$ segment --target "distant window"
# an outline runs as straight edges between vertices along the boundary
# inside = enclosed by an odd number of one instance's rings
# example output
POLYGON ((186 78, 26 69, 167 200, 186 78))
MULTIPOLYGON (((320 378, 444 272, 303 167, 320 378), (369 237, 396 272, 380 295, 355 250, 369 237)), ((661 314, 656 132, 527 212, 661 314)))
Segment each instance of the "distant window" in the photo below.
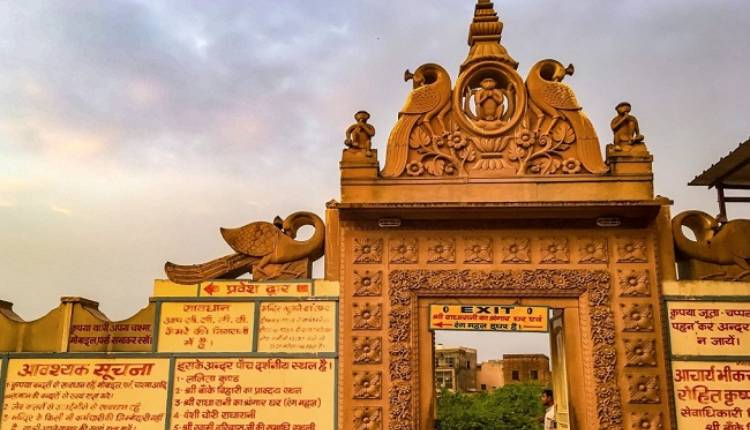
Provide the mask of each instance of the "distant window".
POLYGON ((454 363, 454 359, 451 357, 450 358, 446 358, 445 362, 448 367, 453 367, 454 363))
POLYGON ((512 372, 512 380, 514 380, 516 381, 520 380, 519 373, 519 371, 515 370, 513 371, 512 372))
POLYGON ((466 361, 466 369, 470 369, 471 368, 470 361, 466 361))
POLYGON ((482 391, 486 391, 487 389, 487 388, 486 384, 481 384, 481 389, 482 391))
POLYGON ((531 370, 531 379, 534 380, 538 380, 538 371, 536 370, 531 370))

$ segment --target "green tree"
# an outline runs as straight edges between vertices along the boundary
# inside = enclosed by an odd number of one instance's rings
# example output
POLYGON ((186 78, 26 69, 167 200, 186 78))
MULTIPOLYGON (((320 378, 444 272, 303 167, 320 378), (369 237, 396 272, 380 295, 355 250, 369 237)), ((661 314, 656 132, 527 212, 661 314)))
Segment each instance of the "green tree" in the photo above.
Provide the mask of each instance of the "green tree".
POLYGON ((542 387, 535 384, 508 384, 489 393, 484 392, 476 393, 452 393, 448 391, 441 392, 438 404, 438 415, 441 430, 538 430, 542 428, 540 419, 545 412, 540 400, 542 387))

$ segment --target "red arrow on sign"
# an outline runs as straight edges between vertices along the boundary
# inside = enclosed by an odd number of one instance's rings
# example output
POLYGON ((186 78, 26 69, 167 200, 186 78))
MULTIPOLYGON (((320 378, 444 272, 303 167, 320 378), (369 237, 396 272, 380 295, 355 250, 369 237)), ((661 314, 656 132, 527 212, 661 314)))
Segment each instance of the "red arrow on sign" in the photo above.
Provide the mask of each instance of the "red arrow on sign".
POLYGON ((204 291, 210 295, 213 295, 213 293, 219 290, 219 289, 220 288, 212 283, 210 283, 210 284, 204 287, 204 291))
POLYGON ((441 327, 441 328, 447 325, 451 325, 450 324, 446 324, 441 321, 439 322, 433 322, 433 325, 436 326, 441 327))

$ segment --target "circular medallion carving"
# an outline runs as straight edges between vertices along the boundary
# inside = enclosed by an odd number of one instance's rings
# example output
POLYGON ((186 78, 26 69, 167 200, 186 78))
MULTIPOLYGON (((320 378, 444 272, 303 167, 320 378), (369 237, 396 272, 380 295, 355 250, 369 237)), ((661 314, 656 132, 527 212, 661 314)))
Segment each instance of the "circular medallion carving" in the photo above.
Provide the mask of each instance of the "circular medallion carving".
POLYGON ((482 62, 472 66, 459 76, 453 94, 453 107, 456 117, 463 127, 481 136, 499 136, 514 127, 522 117, 525 110, 527 97, 523 80, 513 68, 501 62, 482 62))

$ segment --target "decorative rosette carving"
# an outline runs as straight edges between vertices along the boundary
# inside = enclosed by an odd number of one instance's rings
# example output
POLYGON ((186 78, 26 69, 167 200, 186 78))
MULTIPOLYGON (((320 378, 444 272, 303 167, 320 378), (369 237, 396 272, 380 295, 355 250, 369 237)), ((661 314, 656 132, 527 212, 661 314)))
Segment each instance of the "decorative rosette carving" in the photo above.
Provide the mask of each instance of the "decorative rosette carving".
POLYGON ((659 430, 663 429, 662 420, 662 413, 654 413, 644 412, 642 413, 631 413, 630 417, 631 427, 632 430, 659 430))
POLYGON ((621 237, 617 239, 618 262, 625 263, 644 263, 648 262, 647 248, 646 239, 641 237, 621 237))
POLYGON ((607 238, 582 238, 579 242, 579 255, 580 253, 579 263, 590 264, 608 263, 608 259, 607 238))
POLYGON ((382 430, 382 407, 355 407, 353 410, 353 426, 354 430, 382 430))
POLYGON ((361 238, 354 238, 354 250, 355 263, 382 263, 383 247, 383 239, 361 238))
POLYGON ((570 262, 568 244, 568 239, 564 237, 554 237, 540 240, 540 248, 542 257, 541 260, 542 263, 566 263, 570 262))
POLYGON ((641 332, 650 331, 654 331, 653 314, 653 308, 651 304, 642 304, 635 303, 631 304, 620 304, 624 331, 641 332))
POLYGON ((624 341, 626 362, 626 366, 631 367, 653 367, 657 365, 656 356, 656 341, 652 339, 625 339, 624 341))
POLYGON ((464 255, 464 263, 492 263, 493 259, 493 243, 492 238, 465 238, 464 255))
POLYGON ((376 330, 382 328, 382 305, 365 302, 366 303, 354 303, 353 308, 353 328, 357 330, 376 330))
POLYGON ((382 292, 382 271, 358 271, 354 270, 354 296, 380 296, 382 292))
POLYGON ((381 337, 355 336, 353 339, 353 360, 355 364, 376 364, 382 362, 382 341, 381 337))
POLYGON ((354 372, 353 379, 353 399, 377 399, 381 398, 381 386, 382 376, 381 372, 360 371, 362 372, 354 372))
POLYGON ((414 238, 401 238, 391 240, 389 245, 390 255, 390 262, 393 263, 409 263, 407 264, 417 263, 418 259, 418 239, 414 238))
POLYGON ((503 263, 530 263, 531 259, 530 254, 530 240, 527 238, 510 238, 501 240, 502 260, 503 263))
POLYGON ((428 250, 427 263, 455 263, 455 239, 451 238, 444 238, 442 239, 433 239, 428 241, 428 250))
POLYGON ((658 376, 652 375, 627 375, 629 395, 630 397, 629 403, 633 404, 653 404, 660 403, 660 389, 658 376))
POLYGON ((640 297, 645 297, 650 296, 650 283, 648 269, 636 270, 625 270, 617 269, 619 287, 621 296, 640 297))

